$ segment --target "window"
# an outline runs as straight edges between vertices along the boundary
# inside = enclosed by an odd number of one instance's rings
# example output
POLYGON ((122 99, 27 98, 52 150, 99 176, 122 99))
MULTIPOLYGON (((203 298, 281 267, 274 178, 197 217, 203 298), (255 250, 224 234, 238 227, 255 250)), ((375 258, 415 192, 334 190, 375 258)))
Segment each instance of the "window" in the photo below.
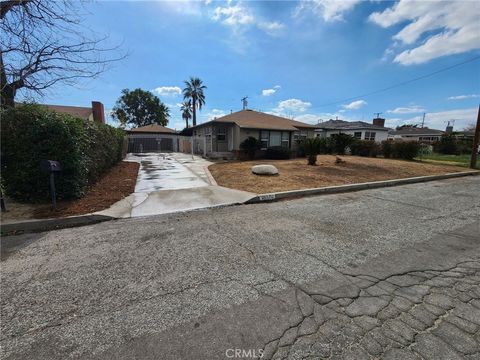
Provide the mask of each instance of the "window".
POLYGON ((287 132, 282 132, 281 142, 281 146, 284 147, 288 148, 289 146, 289 133, 287 132))
POLYGON ((226 128, 218 128, 217 133, 217 141, 226 141, 226 128))
POLYGON ((269 144, 269 132, 267 131, 261 131, 260 133, 261 149, 263 150, 267 149, 267 148, 269 144))
POLYGON ((375 139, 376 132, 367 132, 369 131, 365 132, 365 140, 369 140, 374 141, 375 139))
POLYGON ((361 139, 362 132, 354 132, 354 137, 357 139, 361 139))
POLYGON ((279 131, 272 131, 270 132, 269 145, 270 147, 279 146, 281 146, 281 132, 279 131))

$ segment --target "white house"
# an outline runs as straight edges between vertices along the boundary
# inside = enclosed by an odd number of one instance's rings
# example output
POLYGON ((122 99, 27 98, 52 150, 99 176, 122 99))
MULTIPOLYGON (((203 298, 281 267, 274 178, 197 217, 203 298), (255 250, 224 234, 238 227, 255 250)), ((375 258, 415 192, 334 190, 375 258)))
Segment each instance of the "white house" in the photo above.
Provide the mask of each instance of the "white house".
POLYGON ((426 127, 420 128, 409 127, 405 127, 398 130, 393 130, 389 131, 388 138, 393 140, 414 141, 431 142, 438 141, 444 133, 444 131, 434 129, 430 129, 426 127))
POLYGON ((317 137, 329 137, 334 134, 348 134, 360 140, 371 140, 376 142, 380 142, 387 140, 389 128, 384 127, 384 123, 385 119, 377 118, 371 123, 360 121, 351 122, 342 120, 330 120, 317 124, 315 131, 317 137))

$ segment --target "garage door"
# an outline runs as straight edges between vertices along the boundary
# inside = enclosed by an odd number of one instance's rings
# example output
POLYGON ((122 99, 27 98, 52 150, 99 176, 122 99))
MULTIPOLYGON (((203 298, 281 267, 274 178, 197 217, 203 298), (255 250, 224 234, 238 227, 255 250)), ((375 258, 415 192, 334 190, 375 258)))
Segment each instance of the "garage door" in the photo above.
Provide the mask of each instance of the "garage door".
POLYGON ((169 151, 173 151, 173 139, 169 138, 140 138, 136 137, 134 138, 129 138, 129 143, 128 152, 131 153, 154 152, 169 151))

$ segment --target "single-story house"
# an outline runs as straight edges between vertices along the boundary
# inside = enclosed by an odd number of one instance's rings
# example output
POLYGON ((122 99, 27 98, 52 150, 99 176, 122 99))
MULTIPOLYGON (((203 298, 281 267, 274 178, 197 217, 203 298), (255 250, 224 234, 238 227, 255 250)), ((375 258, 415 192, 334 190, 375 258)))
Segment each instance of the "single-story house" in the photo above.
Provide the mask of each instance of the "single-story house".
POLYGON ((179 137, 176 131, 172 129, 156 124, 151 124, 146 126, 126 130, 129 141, 128 152, 146 152, 169 151, 179 151, 179 137))
POLYGON ((360 140, 370 140, 379 142, 387 140, 389 128, 384 127, 385 119, 379 118, 375 118, 372 123, 369 123, 361 121, 355 121, 353 122, 341 120, 330 120, 319 123, 315 126, 316 128, 315 133, 317 137, 329 137, 332 135, 341 133, 350 135, 360 140))
POLYGON ((257 139, 261 142, 261 150, 266 150, 268 147, 281 146, 294 150, 298 147, 295 140, 314 136, 315 126, 301 122, 274 115, 247 109, 245 109, 210 121, 191 128, 192 134, 193 149, 194 153, 209 157, 235 157, 241 152, 240 145, 243 141, 249 137, 253 137, 257 139))
POLYGON ((69 114, 69 115, 89 121, 93 121, 103 123, 105 123, 105 118, 104 107, 102 103, 97 101, 91 101, 92 107, 87 107, 69 106, 59 105, 41 104, 51 110, 61 113, 69 114))
POLYGON ((444 133, 444 131, 434 129, 430 129, 427 127, 420 128, 410 127, 407 127, 396 130, 391 130, 388 135, 388 138, 394 140, 412 141, 431 142, 437 141, 441 138, 444 133))

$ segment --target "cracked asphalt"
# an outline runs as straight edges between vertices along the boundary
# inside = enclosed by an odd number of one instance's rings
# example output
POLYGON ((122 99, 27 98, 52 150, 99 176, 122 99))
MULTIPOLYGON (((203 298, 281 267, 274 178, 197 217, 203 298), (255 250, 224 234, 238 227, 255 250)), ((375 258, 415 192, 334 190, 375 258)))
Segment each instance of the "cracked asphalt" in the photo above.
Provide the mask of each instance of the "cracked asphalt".
POLYGON ((2 238, 1 289, 1 359, 213 359, 246 358, 287 359, 478 359, 480 354, 480 177, 476 176, 352 193, 312 197, 276 203, 238 206, 151 217, 119 220, 85 227, 2 238))

